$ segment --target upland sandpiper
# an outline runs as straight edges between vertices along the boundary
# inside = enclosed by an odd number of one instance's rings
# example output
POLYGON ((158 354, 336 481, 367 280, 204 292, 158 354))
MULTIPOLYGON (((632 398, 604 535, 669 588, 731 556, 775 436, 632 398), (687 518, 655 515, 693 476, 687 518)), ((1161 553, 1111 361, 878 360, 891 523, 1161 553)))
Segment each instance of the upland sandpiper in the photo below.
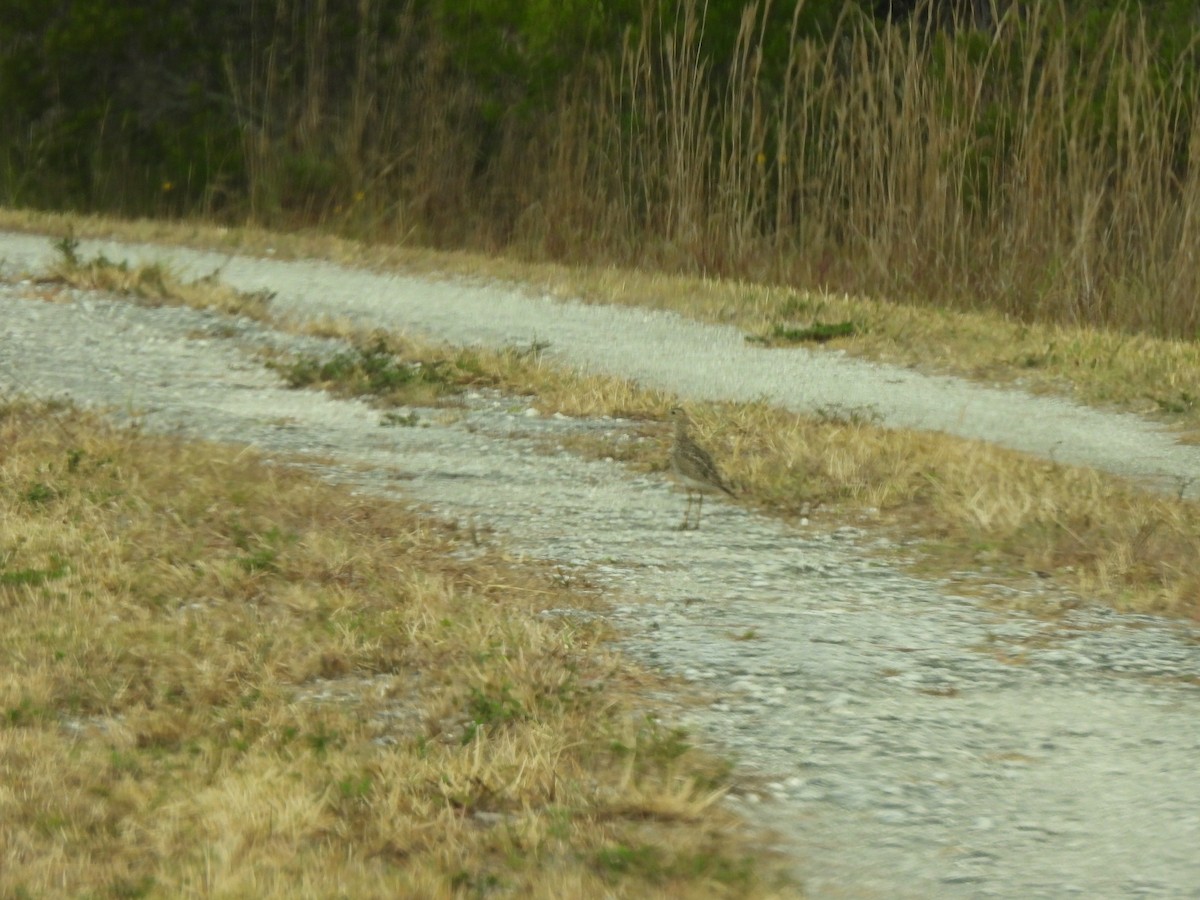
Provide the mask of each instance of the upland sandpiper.
POLYGON ((688 503, 680 530, 688 530, 693 502, 698 500, 696 521, 692 529, 698 529, 702 512, 703 494, 724 492, 732 497, 736 495, 726 482, 711 455, 693 439, 690 433, 690 421, 683 408, 675 407, 669 413, 675 424, 675 433, 670 455, 670 468, 675 480, 681 484, 687 493, 688 503))

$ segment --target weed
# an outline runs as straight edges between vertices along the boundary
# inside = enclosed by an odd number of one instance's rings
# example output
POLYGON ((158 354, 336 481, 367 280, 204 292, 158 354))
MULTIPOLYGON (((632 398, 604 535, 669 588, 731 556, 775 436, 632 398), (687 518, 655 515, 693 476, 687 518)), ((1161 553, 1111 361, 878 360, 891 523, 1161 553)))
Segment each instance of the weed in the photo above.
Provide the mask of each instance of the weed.
POLYGON ((659 764, 669 764, 683 757, 690 749, 687 730, 682 728, 665 728, 655 717, 647 716, 643 720, 637 735, 635 752, 641 758, 659 764))
POLYGON ((766 335, 748 335, 746 340, 774 347, 808 343, 825 343, 840 338, 852 337, 861 330, 852 320, 833 323, 818 322, 800 329, 776 323, 766 335))
POLYGON ((278 561, 282 545, 296 542, 296 535, 285 535, 277 527, 272 527, 260 536, 253 538, 244 530, 235 525, 234 530, 236 546, 248 552, 244 555, 236 558, 237 564, 247 573, 279 571, 278 561))
POLYGON ((70 236, 53 244, 60 257, 47 274, 37 279, 42 283, 51 282, 65 284, 78 288, 119 294, 150 306, 171 305, 189 306, 258 319, 265 319, 274 294, 269 291, 239 292, 219 281, 214 274, 188 282, 181 281, 164 263, 154 263, 132 266, 126 261, 114 262, 101 253, 89 260, 79 256, 79 242, 70 236))
POLYGON ((661 881, 665 877, 662 851, 658 848, 646 845, 632 846, 616 845, 600 849, 594 856, 594 865, 608 878, 628 875, 635 872, 653 883, 661 881))
POLYGON ((37 481, 29 485, 21 495, 22 499, 27 503, 34 506, 46 506, 55 500, 59 495, 59 491, 41 481, 37 481))
POLYGON ((8 571, 0 568, 0 586, 25 586, 34 587, 43 585, 47 582, 64 578, 70 571, 65 561, 55 554, 50 554, 50 566, 46 568, 27 568, 8 571))
POLYGON ((70 268, 78 268, 83 264, 79 253, 80 241, 75 237, 73 228, 69 228, 64 236, 52 245, 55 250, 62 258, 63 264, 70 268))
POLYGON ((1192 413, 1197 409, 1198 396, 1183 390, 1173 397, 1158 397, 1152 398, 1161 411, 1175 415, 1184 415, 1192 413))
POLYGON ((416 412, 411 412, 403 414, 392 411, 388 411, 383 414, 380 419, 380 424, 385 427, 417 427, 420 423, 420 418, 416 412))
MULTIPOLYGON (((269 361, 268 365, 280 372, 289 386, 295 388, 313 387, 329 390, 343 396, 369 396, 382 405, 402 405, 432 403, 443 396, 460 392, 463 385, 474 380, 476 375, 453 358, 412 358, 410 345, 376 332, 368 339, 351 349, 323 358, 304 356, 287 361, 269 361)), ((384 424, 414 425, 417 419, 406 421, 402 416, 385 419, 384 424)))
POLYGON ((472 687, 468 703, 468 712, 471 717, 464 731, 461 743, 468 744, 475 740, 481 728, 500 726, 525 719, 526 713, 521 704, 512 695, 510 686, 506 684, 497 689, 486 691, 472 687))
POLYGON ((340 795, 343 799, 357 801, 365 801, 371 796, 373 788, 373 780, 370 773, 366 773, 356 776, 349 776, 337 782, 337 788, 340 795))
POLYGON ((824 425, 847 426, 877 426, 882 420, 882 415, 876 408, 867 406, 847 407, 841 404, 832 403, 819 406, 815 409, 813 414, 816 421, 824 425))
POLYGON ((22 727, 41 723, 51 717, 49 710, 36 706, 30 697, 23 697, 17 704, 5 710, 4 719, 9 727, 22 727))

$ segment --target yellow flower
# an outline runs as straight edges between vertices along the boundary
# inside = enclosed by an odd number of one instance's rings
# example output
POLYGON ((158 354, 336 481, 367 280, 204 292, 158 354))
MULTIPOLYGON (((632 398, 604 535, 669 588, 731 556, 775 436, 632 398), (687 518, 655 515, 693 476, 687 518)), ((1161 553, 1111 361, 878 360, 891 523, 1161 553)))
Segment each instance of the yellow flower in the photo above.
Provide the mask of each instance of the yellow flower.
POLYGON ((760 151, 757 155, 756 160, 758 166, 760 167, 764 166, 766 161, 766 154, 760 151))
POLYGON ((164 192, 170 192, 174 187, 173 183, 169 180, 164 180, 161 185, 161 190, 164 192))
POLYGON ((365 192, 360 190, 354 194, 354 203, 362 202, 365 198, 365 192))

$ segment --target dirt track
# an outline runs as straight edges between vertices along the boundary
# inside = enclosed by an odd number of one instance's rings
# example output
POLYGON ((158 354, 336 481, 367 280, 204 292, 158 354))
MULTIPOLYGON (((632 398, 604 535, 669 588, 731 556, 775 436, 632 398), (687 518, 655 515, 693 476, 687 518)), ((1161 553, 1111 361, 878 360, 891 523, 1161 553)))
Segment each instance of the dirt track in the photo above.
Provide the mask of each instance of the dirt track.
MULTIPOLYGON (((873 536, 829 521, 795 529, 719 502, 707 504, 700 532, 673 531, 683 503, 659 478, 632 477, 618 466, 544 451, 545 442, 576 428, 623 432, 621 422, 578 422, 539 414, 499 397, 473 396, 464 419, 416 428, 379 428, 378 415, 363 404, 286 390, 252 355, 261 346, 293 347, 301 340, 265 327, 184 309, 146 309, 95 295, 68 292, 48 304, 20 284, 0 285, 0 383, 10 392, 69 397, 153 429, 251 444, 272 455, 312 455, 314 471, 358 488, 426 503, 446 516, 492 526, 513 548, 587 573, 611 592, 628 651, 709 691, 714 702, 699 710, 668 710, 767 780, 762 796, 735 798, 751 818, 779 828, 812 897, 1194 897, 1200 895, 1200 769, 1200 630, 1149 618, 1076 610, 1052 622, 993 610, 880 562, 873 536)), ((185 271, 203 275, 224 262, 223 278, 240 287, 276 291, 275 313, 291 316, 334 314, 459 342, 525 343, 548 339, 561 362, 622 373, 694 397, 769 397, 793 407, 871 402, 889 423, 952 429, 1170 484, 1200 475, 1200 451, 1177 445, 1155 425, 1041 399, 805 352, 752 350, 734 333, 659 314, 556 303, 480 286, 448 285, 342 270, 328 264, 232 259, 181 251, 107 246, 110 258, 164 257, 185 271)), ((52 253, 48 239, 0 235, 8 272, 37 269, 52 253)))

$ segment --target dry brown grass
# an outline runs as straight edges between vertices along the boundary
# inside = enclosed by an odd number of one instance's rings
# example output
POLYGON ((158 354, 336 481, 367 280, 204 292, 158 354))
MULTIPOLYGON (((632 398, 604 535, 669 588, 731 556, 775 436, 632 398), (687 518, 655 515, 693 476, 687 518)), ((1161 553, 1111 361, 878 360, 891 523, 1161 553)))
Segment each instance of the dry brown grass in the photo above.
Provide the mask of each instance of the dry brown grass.
POLYGON ((1186 429, 1200 430, 1200 344, 1092 328, 1018 322, 995 312, 938 310, 931 307, 829 293, 814 293, 781 286, 699 278, 607 266, 577 267, 468 253, 360 243, 321 233, 285 234, 252 228, 232 229, 204 224, 137 221, 0 210, 0 227, 42 233, 73 233, 84 237, 171 243, 284 258, 321 258, 352 266, 368 266, 431 276, 482 278, 562 298, 670 310, 689 317, 739 327, 750 337, 766 333, 776 325, 803 327, 819 323, 853 322, 854 335, 833 340, 830 346, 860 357, 995 383, 1012 383, 1034 391, 1065 394, 1083 403, 1160 415, 1186 429))
POLYGON ((721 455, 722 465, 755 505, 793 517, 812 510, 819 521, 864 520, 902 540, 908 550, 939 571, 986 569, 998 579, 1023 579, 1035 572, 1079 593, 1085 602, 1100 602, 1118 609, 1200 619, 1200 504, 1148 492, 1107 473, 1053 463, 979 442, 906 430, 880 429, 867 417, 849 415, 803 418, 759 404, 702 407, 695 416, 699 437, 721 455))
POLYGON ((647 0, 619 52, 589 56, 559 78, 560 91, 496 117, 497 96, 453 66, 453 44, 436 23, 405 16, 378 38, 396 67, 367 84, 298 79, 285 86, 285 57, 331 59, 337 44, 326 34, 282 18, 263 44, 278 41, 281 57, 255 61, 236 105, 247 112, 252 210, 262 221, 287 220, 322 223, 348 234, 437 246, 509 251, 528 258, 642 266, 669 272, 776 282, 969 310, 988 309, 1026 321, 1118 328, 1191 339, 1200 325, 1195 259, 1200 239, 1195 223, 1200 176, 1189 162, 1199 144, 1195 122, 1197 41, 1162 53, 1178 37, 1146 27, 1136 7, 1097 15, 1050 0, 1008 5, 990 33, 891 26, 848 9, 822 39, 809 37, 774 4, 748 5, 737 36, 709 32, 703 0, 664 5, 647 0), (333 170, 329 186, 297 198, 288 161, 318 161, 333 170), (312 127, 312 110, 320 107, 325 128, 312 127))
POLYGON ((65 285, 80 289, 100 291, 119 295, 148 306, 179 305, 265 320, 272 295, 268 292, 241 292, 220 281, 216 273, 191 281, 183 281, 165 264, 155 263, 134 266, 122 261, 113 261, 100 254, 88 260, 78 254, 78 241, 69 229, 67 235, 54 244, 60 256, 46 273, 39 275, 35 280, 38 284, 65 285))
POLYGON ((247 452, 114 431, 85 416, 47 407, 10 404, 0 409, 0 654, 8 662, 0 675, 0 894, 7 896, 456 896, 523 893, 535 897, 650 896, 769 896, 773 865, 752 854, 737 824, 714 803, 722 791, 722 769, 637 711, 637 692, 647 678, 604 650, 603 628, 538 612, 587 604, 551 576, 383 500, 348 494, 247 452))
MULTIPOLYGON (((754 405, 716 408, 722 434, 739 436, 725 471, 747 487, 751 501, 787 516, 823 505, 841 514, 881 516, 887 524, 921 540, 928 558, 939 558, 943 568, 987 566, 1014 577, 1032 571, 1049 573, 1084 596, 1127 610, 1200 618, 1200 527, 1195 504, 1149 494, 1112 476, 1057 465, 969 440, 877 428, 868 416, 832 414, 809 419, 754 405)), ((345 339, 361 348, 378 345, 399 370, 418 362, 423 373, 438 373, 432 384, 419 380, 420 394, 382 392, 358 371, 334 372, 313 386, 378 395, 383 403, 429 403, 441 389, 484 384, 513 393, 536 395, 543 411, 585 416, 614 415, 661 421, 676 400, 623 379, 572 372, 550 362, 533 347, 502 350, 447 348, 382 333, 366 334, 343 322, 326 319, 303 326, 309 332, 345 339)), ((1040 351, 1045 371, 1092 373, 1087 389, 1102 399, 1150 402, 1181 424, 1196 427, 1199 362, 1195 346, 1149 338, 1077 331, 1060 346, 1052 340, 1040 351), (1137 393, 1155 378, 1171 392, 1147 397, 1137 393)), ((1015 326, 1015 350, 989 338, 976 317, 951 312, 936 316, 912 308, 887 314, 883 305, 831 298, 814 309, 828 322, 861 315, 896 335, 889 346, 915 352, 919 328, 932 345, 962 324, 975 345, 1010 355, 1003 372, 1039 371, 1029 359, 1019 371, 1013 364, 1061 328, 1015 326)), ((793 292, 722 283, 698 283, 696 292, 657 292, 658 304, 691 301, 691 311, 715 320, 728 319, 736 309, 765 320, 755 301, 767 309, 787 308, 795 322, 801 300, 793 292)), ((580 441, 579 449, 661 471, 664 448, 654 439, 608 447, 580 441)), ((650 302, 645 286, 674 280, 656 276, 628 276, 622 298, 650 302)), ((611 287, 615 273, 590 270, 602 286, 611 287)), ((874 327, 845 342, 869 341, 874 327)), ((996 367, 976 369, 996 377, 996 367)))
MULTIPOLYGON (((830 410, 806 418, 762 404, 697 404, 694 417, 700 442, 719 452, 724 472, 741 487, 744 500, 774 514, 794 518, 814 512, 819 521, 862 520, 903 540, 921 565, 939 570, 986 569, 999 579, 1023 579, 1036 572, 1088 599, 1120 609, 1200 619, 1200 504, 1153 493, 1108 473, 1058 464, 980 442, 945 435, 879 427, 868 410, 830 410)), ((649 472, 665 472, 668 446, 667 411, 680 401, 660 392, 645 391, 627 380, 572 372, 527 352, 447 348, 378 333, 366 335, 328 323, 314 327, 369 347, 387 346, 389 352, 473 384, 484 384, 512 393, 532 394, 542 413, 621 416, 643 421, 638 439, 569 438, 564 443, 581 453, 615 459, 649 472)), ((338 390, 351 383, 359 394, 370 389, 353 380, 313 385, 338 390)))

